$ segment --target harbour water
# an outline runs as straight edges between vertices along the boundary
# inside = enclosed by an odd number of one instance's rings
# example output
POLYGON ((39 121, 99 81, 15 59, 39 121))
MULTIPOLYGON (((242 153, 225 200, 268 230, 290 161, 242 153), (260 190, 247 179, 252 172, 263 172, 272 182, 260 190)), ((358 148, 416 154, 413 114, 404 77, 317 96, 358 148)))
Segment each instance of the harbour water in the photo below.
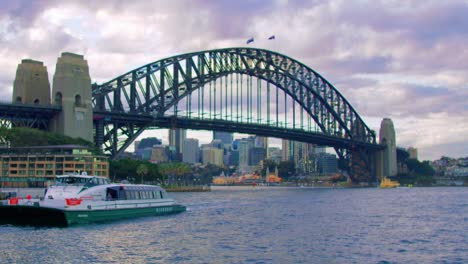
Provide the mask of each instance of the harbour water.
POLYGON ((379 189, 375 188, 352 189, 257 187, 233 187, 198 193, 169 193, 174 198, 188 206, 188 211, 180 214, 161 217, 151 217, 67 228, 44 228, 0 226, 0 263, 312 263, 468 263, 468 188, 456 187, 379 189))

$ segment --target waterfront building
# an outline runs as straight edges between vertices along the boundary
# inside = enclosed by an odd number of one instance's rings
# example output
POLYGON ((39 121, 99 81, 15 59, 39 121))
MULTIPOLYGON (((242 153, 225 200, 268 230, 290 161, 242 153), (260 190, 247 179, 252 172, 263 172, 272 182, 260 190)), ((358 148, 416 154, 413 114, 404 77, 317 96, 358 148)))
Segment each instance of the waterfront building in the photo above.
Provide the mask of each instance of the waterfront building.
POLYGON ((183 145, 184 141, 186 138, 186 130, 177 128, 178 129, 169 129, 169 146, 171 146, 175 147, 175 161, 182 161, 183 145))
POLYGON ((104 176, 109 177, 109 168, 108 157, 103 155, 95 155, 91 152, 89 147, 74 145, 59 145, 55 146, 20 147, 16 148, 0 148, 0 182, 2 187, 44 187, 49 183, 54 181, 56 175, 61 175, 69 173, 78 173, 85 172, 89 175, 104 176))
POLYGON ((379 144, 386 145, 386 149, 383 152, 383 162, 382 167, 383 173, 383 177, 391 176, 395 176, 397 173, 397 166, 396 143, 396 138, 395 131, 392 120, 389 118, 384 118, 381 123, 379 134, 379 144))
POLYGON ((199 143, 198 139, 188 138, 184 140, 184 146, 183 153, 182 158, 183 156, 183 162, 189 163, 192 164, 198 163, 200 161, 199 152, 199 143))

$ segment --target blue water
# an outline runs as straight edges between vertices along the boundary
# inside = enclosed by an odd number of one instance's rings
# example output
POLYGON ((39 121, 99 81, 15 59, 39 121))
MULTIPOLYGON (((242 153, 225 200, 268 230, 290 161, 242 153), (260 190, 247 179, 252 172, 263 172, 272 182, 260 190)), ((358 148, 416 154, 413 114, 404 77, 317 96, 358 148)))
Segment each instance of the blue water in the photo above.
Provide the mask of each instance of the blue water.
POLYGON ((175 199, 188 206, 188 211, 182 214, 160 217, 151 217, 68 228, 43 228, 0 226, 0 263, 224 263, 468 263, 468 188, 432 188, 362 189, 260 188, 250 187, 246 189, 217 190, 207 193, 170 193, 175 199))

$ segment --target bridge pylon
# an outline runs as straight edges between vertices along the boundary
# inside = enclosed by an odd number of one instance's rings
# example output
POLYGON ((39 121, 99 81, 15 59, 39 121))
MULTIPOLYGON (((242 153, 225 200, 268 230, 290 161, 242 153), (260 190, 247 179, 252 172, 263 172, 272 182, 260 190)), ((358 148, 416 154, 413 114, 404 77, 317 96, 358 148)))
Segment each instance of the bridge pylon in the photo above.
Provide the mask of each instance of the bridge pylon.
POLYGON ((82 55, 73 54, 68 52, 63 52, 57 61, 53 82, 53 96, 55 105, 61 105, 62 111, 52 121, 52 131, 72 137, 77 138, 82 138, 93 143, 93 110, 91 100, 91 81, 87 62, 82 55))

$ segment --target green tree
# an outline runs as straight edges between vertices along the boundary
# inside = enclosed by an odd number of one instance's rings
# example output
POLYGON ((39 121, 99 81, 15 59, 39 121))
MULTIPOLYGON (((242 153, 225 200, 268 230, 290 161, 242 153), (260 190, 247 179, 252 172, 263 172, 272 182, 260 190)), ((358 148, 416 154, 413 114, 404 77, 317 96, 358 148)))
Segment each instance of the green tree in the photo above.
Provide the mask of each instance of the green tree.
POLYGON ((34 146, 57 145, 61 145, 70 144, 86 146, 90 148, 93 153, 98 154, 102 154, 98 147, 97 149, 93 143, 85 140, 81 138, 72 138, 61 134, 48 132, 36 129, 21 127, 17 127, 13 128, 0 128, 0 143, 5 144, 11 147, 23 147, 34 146))
POLYGON ((160 184, 164 182, 165 178, 160 172, 158 166, 147 161, 134 160, 130 159, 123 159, 119 160, 110 160, 110 176, 114 181, 118 181, 127 180, 134 182, 137 176, 140 176, 140 181, 145 181, 157 184, 160 184))
POLYGON ((287 180, 292 176, 295 174, 295 165, 294 161, 283 161, 279 163, 278 168, 278 173, 280 177, 286 180, 287 180))
POLYGON ((144 176, 146 176, 148 174, 149 170, 147 166, 143 163, 142 163, 138 165, 136 172, 140 177, 141 181, 140 181, 143 185, 143 180, 144 176))
POLYGON ((408 175, 403 175, 399 177, 399 181, 403 184, 407 184, 412 183, 410 184, 426 185, 430 185, 434 183, 433 175, 436 173, 430 164, 429 161, 425 161, 421 162, 416 159, 407 159, 406 164, 409 172, 408 175))

